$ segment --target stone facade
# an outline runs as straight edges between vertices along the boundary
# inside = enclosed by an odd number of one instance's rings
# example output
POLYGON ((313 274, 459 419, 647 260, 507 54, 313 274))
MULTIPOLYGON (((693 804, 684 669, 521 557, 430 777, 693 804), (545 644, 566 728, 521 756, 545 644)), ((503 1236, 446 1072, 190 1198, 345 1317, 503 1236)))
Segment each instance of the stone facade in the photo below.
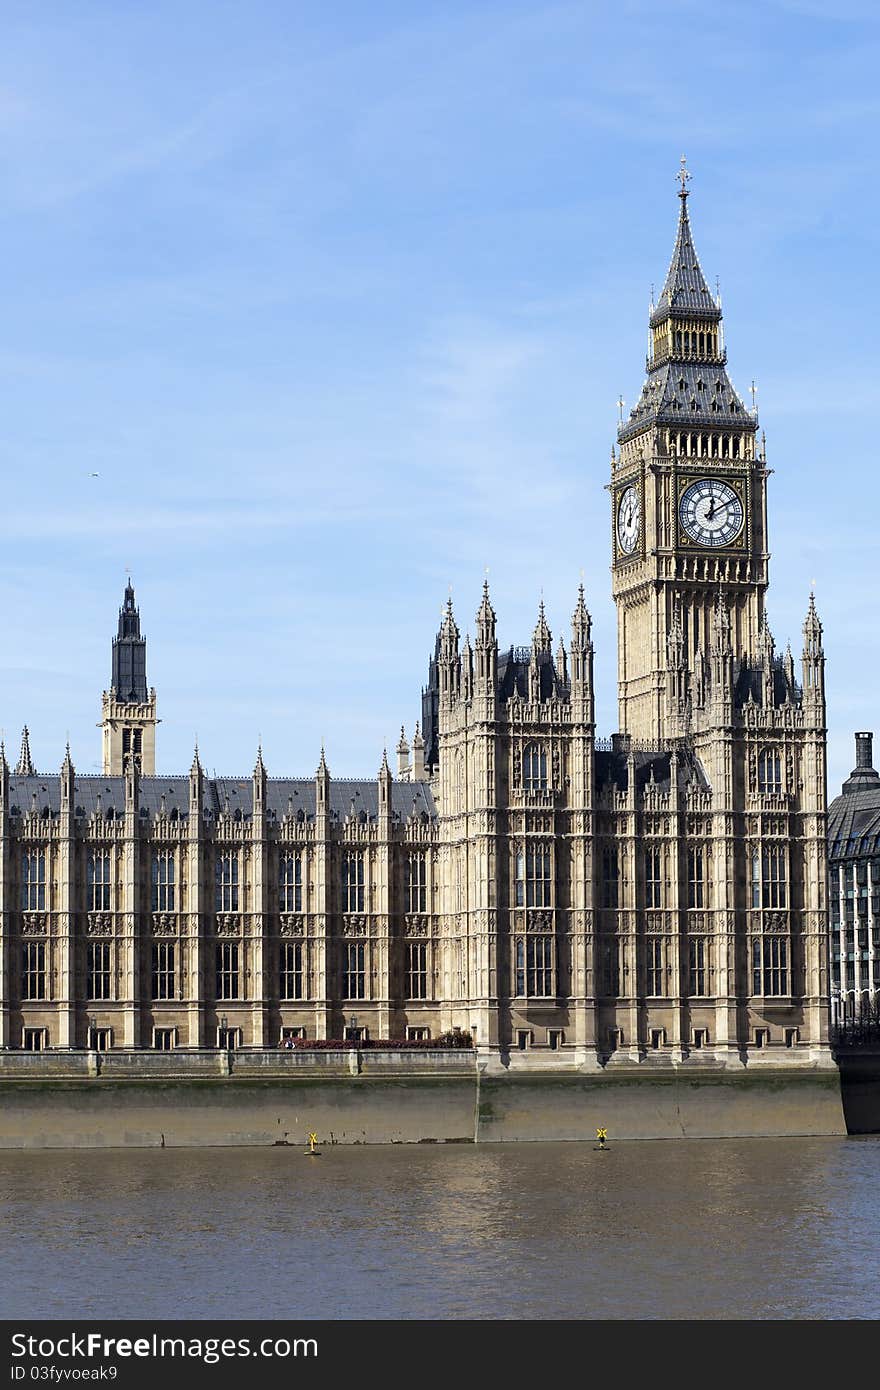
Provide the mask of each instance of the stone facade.
POLYGON ((104 698, 104 777, 78 777, 67 754, 59 778, 0 762, 0 1043, 3 1047, 276 1047, 284 1035, 431 1038, 458 1027, 491 1055, 522 1065, 565 1063, 583 1068, 815 1063, 829 1060, 824 656, 821 625, 811 596, 798 672, 791 654, 777 655, 767 622, 767 462, 754 411, 746 410, 727 378, 719 306, 707 288, 692 244, 684 176, 677 239, 665 287, 651 314, 651 354, 642 395, 620 430, 610 478, 613 593, 618 607, 619 728, 609 741, 595 736, 591 619, 580 589, 567 640, 554 646, 542 603, 530 646, 500 650, 488 585, 463 645, 450 602, 435 645, 413 745, 401 735, 395 779, 384 757, 376 781, 333 780, 322 754, 314 781, 269 778, 260 754, 250 777, 206 780, 196 752, 188 777, 154 775, 155 692, 148 692, 133 590, 126 591, 114 653, 114 683, 104 698))
POLYGON ((856 733, 856 765, 829 809, 828 818, 830 919, 831 927, 831 985, 833 1022, 840 1023, 876 1016, 880 1002, 880 774, 873 768, 872 732, 856 733))

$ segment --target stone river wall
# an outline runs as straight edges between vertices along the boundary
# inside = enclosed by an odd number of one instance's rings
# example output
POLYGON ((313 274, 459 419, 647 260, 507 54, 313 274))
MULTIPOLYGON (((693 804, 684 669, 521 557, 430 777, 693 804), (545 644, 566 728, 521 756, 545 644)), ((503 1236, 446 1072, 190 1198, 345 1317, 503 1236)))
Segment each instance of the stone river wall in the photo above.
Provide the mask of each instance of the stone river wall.
MULTIPOLYGON (((758 1067, 645 1070, 636 1065, 586 1071, 571 1067, 501 1065, 466 1051, 228 1053, 222 1052, 0 1053, 0 1148, 188 1147, 285 1144, 305 1146, 309 1132, 317 1132, 320 1144, 595 1140, 597 1127, 607 1128, 608 1140, 838 1135, 847 1133, 839 1069, 807 1065, 787 1070, 763 1063, 758 1067)), ((861 1076, 860 1132, 870 1131, 873 1110, 865 1099, 871 1087, 861 1076)))

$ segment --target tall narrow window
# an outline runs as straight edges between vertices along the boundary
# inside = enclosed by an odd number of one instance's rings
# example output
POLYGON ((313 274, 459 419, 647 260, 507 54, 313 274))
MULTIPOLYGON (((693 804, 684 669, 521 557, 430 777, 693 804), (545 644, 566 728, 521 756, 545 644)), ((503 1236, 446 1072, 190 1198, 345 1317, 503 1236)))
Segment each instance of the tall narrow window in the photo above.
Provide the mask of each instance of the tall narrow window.
POLYGON ((550 907, 552 903, 552 874, 551 851, 549 844, 536 843, 529 841, 526 846, 526 907, 550 907))
POLYGON ((215 867, 215 911, 220 912, 237 912, 239 908, 239 867, 237 854, 228 852, 217 855, 215 867))
POLYGON ((657 937, 649 937, 647 941, 647 994, 651 996, 664 996, 663 941, 657 937))
POLYGON ((784 846, 764 846, 762 857, 762 872, 763 878, 762 903, 765 908, 785 908, 787 904, 786 850, 784 846))
POLYGON ((547 997, 553 995, 553 939, 550 935, 533 936, 535 935, 519 936, 516 941, 516 994, 520 997, 547 997))
POLYGON ((282 942, 280 950, 280 999, 285 1000, 299 1000, 305 998, 304 945, 300 940, 293 942, 282 942))
POLYGON ((427 942, 407 942, 407 999, 426 999, 428 995, 428 953, 427 942))
POLYGON ((27 1001, 44 1000, 46 996, 46 944, 41 941, 24 942, 22 949, 22 1000, 27 1001))
POLYGON ((751 905, 753 909, 757 909, 761 907, 761 871, 760 852, 758 848, 754 848, 751 853, 751 905))
POLYGON ((703 846, 696 846, 688 850, 688 908, 703 908, 705 904, 705 855, 703 846))
POLYGON ((46 869, 45 852, 41 850, 32 850, 23 852, 22 861, 22 911, 44 911, 46 906, 45 884, 46 878, 46 869))
POLYGON ((706 944, 703 938, 698 937, 689 939, 689 995, 694 996, 703 996, 707 995, 706 984, 706 944))
POLYGON ((522 760, 522 781, 524 790, 528 791, 547 790, 547 757, 545 748, 539 743, 528 743, 523 751, 522 760))
POLYGON ((90 1000, 107 1000, 111 998, 111 945, 109 941, 94 941, 87 944, 87 995, 90 1000))
POLYGON ((95 850, 89 854, 87 864, 87 899, 88 909, 92 911, 108 911, 111 905, 111 861, 110 852, 106 850, 95 850))
POLYGON ((658 908, 662 906, 662 895, 663 881, 662 877, 663 865, 662 849, 658 846, 651 846, 645 852, 645 899, 647 908, 658 908))
POLYGON ((154 942, 152 946, 151 958, 151 991, 153 1000, 169 1000, 175 998, 175 944, 171 942, 154 942))
POLYGON ((515 892, 514 899, 516 908, 525 906, 525 848, 519 847, 516 852, 515 867, 515 892))
POLYGON ((342 866, 342 906, 344 912, 363 912, 365 899, 364 886, 364 855, 362 851, 348 851, 343 855, 342 866))
POLYGON ((366 995, 365 943, 361 942, 347 942, 344 946, 343 997, 348 1000, 364 999, 366 995))
POLYGON ((221 1000, 237 999, 239 995, 239 948, 238 943, 223 942, 216 946, 216 999, 221 1000))
POLYGON ((753 993, 757 995, 771 996, 788 995, 789 968, 787 939, 782 936, 769 936, 762 939, 754 939, 752 943, 753 993))
POLYGON ((280 910, 286 913, 303 911, 302 874, 302 853, 282 854, 280 861, 279 900, 280 910))
POLYGON ((406 856, 404 863, 404 882, 406 911, 410 913, 422 913, 426 912, 427 891, 426 887, 427 877, 427 857, 425 851, 413 851, 406 856))
POLYGON ((782 788, 780 754, 772 749, 765 749, 760 754, 758 762, 758 784, 760 792, 771 793, 780 793, 782 788))
POLYGON ((175 910, 175 868, 174 853, 171 849, 153 852, 151 869, 152 887, 152 911, 163 912, 170 912, 175 910))
POLYGON ((606 908, 616 908, 618 904, 618 885, 619 875, 618 856, 616 848, 606 848, 602 855, 602 871, 601 898, 602 906, 606 908))

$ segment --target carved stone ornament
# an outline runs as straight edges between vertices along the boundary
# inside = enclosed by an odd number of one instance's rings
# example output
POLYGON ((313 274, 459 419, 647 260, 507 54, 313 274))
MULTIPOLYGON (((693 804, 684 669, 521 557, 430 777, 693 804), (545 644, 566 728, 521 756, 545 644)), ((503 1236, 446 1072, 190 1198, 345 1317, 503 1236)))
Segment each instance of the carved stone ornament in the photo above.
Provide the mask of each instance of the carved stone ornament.
POLYGON ((47 925, 45 915, 38 913, 28 913, 23 916, 22 925, 22 935, 37 936, 45 935, 47 930, 47 925))
POLYGON ((172 914, 164 913, 155 913, 152 919, 152 932, 154 936, 168 937, 176 934, 177 928, 176 923, 176 919, 172 914))
POLYGON ((365 936, 367 933, 367 922, 365 918, 361 917, 348 917, 343 920, 342 932, 343 936, 365 936))
POLYGON ((284 937, 288 937, 303 936, 305 931, 304 923, 301 917, 289 914, 281 914, 280 919, 279 934, 284 937))
POLYGON ((778 934, 787 932, 787 922, 784 914, 773 913, 765 915, 764 924, 764 932, 778 934))
POLYGON ((87 921, 86 932, 87 936, 105 936, 112 934, 112 918, 109 913, 99 912, 89 912, 87 921))
POLYGON ((428 936, 428 924, 426 919, 422 917, 414 915, 405 915, 405 931, 408 936, 428 936))
POLYGON ((646 920, 646 930, 650 933, 663 933, 665 926, 665 918, 660 914, 648 913, 646 920))
POLYGON ((554 922, 553 912, 549 911, 530 911, 527 914, 527 930, 544 931, 552 931, 554 922))
POLYGON ((217 935, 229 936, 238 935, 240 931, 240 920, 237 914, 218 914, 216 918, 216 931, 217 935))

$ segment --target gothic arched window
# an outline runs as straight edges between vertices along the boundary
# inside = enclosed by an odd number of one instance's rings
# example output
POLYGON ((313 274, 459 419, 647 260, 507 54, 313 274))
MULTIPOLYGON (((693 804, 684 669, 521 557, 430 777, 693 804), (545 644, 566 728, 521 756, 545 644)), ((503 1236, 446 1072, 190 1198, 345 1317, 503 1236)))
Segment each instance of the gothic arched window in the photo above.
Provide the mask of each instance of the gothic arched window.
POLYGON ((770 793, 780 793, 782 789, 781 770, 781 760, 778 752, 773 749, 765 749, 760 753, 758 765, 758 783, 759 791, 770 793))
POLYGON ((522 757, 522 781, 524 790, 528 791, 547 790, 547 760, 546 751, 542 744, 530 743, 525 746, 522 757))

